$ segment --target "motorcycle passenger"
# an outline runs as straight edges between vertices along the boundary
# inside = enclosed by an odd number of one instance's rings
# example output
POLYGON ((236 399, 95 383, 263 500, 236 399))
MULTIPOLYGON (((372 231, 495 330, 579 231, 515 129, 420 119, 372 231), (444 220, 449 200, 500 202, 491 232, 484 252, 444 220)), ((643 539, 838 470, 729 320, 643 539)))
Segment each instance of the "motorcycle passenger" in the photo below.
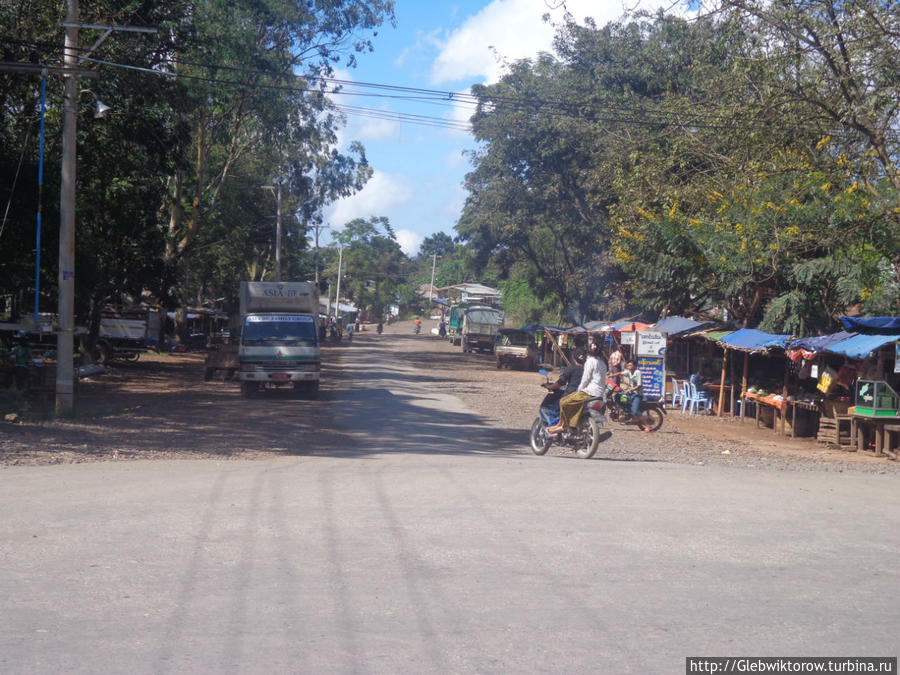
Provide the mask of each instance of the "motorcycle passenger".
POLYGON ((584 352, 580 351, 575 354, 573 363, 562 370, 556 382, 549 382, 541 385, 550 390, 543 400, 539 411, 542 418, 547 426, 557 423, 559 418, 560 401, 563 397, 573 393, 577 390, 582 378, 586 356, 584 352))
MULTIPOLYGON (((643 399, 642 390, 642 375, 641 370, 637 369, 634 361, 628 361, 625 370, 622 375, 622 386, 623 392, 627 395, 629 411, 633 419, 640 416, 640 406, 643 399)), ((649 428, 644 430, 649 432, 649 428)))
POLYGON ((560 423, 547 429, 548 433, 554 434, 577 427, 584 409, 584 403, 590 398, 603 396, 605 390, 608 365, 597 342, 592 341, 589 346, 589 353, 584 368, 582 377, 577 391, 563 398, 560 402, 560 423))

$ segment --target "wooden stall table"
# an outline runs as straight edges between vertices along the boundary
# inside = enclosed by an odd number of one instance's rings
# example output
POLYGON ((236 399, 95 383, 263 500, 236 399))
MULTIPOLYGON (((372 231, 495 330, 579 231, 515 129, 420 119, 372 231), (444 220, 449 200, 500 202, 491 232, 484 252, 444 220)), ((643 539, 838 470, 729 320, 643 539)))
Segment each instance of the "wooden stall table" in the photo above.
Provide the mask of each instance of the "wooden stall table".
POLYGON ((757 427, 760 427, 760 416, 763 406, 768 406, 773 408, 773 430, 777 431, 777 427, 774 412, 776 409, 781 419, 781 433, 784 434, 784 414, 787 404, 785 401, 776 399, 774 394, 761 397, 757 393, 745 392, 745 400, 752 400, 756 402, 756 412, 755 416, 757 427))
POLYGON ((790 416, 791 424, 791 437, 795 439, 797 427, 796 413, 798 409, 813 413, 820 414, 820 409, 817 403, 806 401, 787 401, 787 404, 791 412, 790 416))
POLYGON ((876 417, 865 415, 854 415, 852 417, 852 435, 856 442, 856 450, 863 451, 867 449, 866 440, 868 430, 874 431, 874 453, 876 457, 887 455, 893 459, 898 459, 898 449, 895 445, 895 434, 900 435, 900 417, 876 417))

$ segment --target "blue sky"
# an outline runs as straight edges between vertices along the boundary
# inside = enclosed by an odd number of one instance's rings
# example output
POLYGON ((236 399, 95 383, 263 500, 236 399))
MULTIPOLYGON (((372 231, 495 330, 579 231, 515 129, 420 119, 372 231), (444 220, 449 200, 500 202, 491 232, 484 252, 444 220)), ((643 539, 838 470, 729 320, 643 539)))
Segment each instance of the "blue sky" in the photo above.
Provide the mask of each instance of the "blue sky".
MULTIPOLYGON (((397 27, 383 26, 374 40, 375 52, 360 55, 358 68, 338 71, 337 79, 450 92, 467 92, 473 84, 495 82, 502 74, 502 60, 517 60, 551 50, 553 28, 541 19, 546 13, 559 22, 566 8, 579 22, 590 15, 601 25, 622 15, 624 4, 611 0, 465 0, 450 2, 421 0, 396 0, 397 27)), ((368 87, 348 85, 335 99, 338 104, 377 111, 373 112, 347 111, 347 123, 340 136, 343 146, 354 140, 362 143, 375 174, 363 191, 326 209, 326 221, 334 230, 355 217, 388 216, 404 252, 414 256, 423 238, 441 231, 455 237, 454 227, 466 197, 462 182, 471 165, 463 151, 475 149, 474 141, 466 131, 390 119, 393 114, 439 117, 458 123, 467 121, 472 108, 446 100, 417 101, 383 96, 397 96, 397 92, 376 91, 368 87)), ((627 7, 651 10, 673 3, 656 0, 643 0, 627 7)))

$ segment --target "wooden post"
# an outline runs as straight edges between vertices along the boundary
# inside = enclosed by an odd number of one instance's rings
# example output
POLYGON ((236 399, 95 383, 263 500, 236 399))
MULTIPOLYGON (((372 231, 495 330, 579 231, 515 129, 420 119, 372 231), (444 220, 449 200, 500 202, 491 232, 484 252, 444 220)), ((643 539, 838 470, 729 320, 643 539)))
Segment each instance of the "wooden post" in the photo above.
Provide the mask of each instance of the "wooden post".
POLYGON ((741 397, 743 402, 741 408, 741 420, 743 423, 745 416, 746 408, 748 404, 746 396, 748 385, 749 352, 745 352, 744 355, 741 388, 741 397))
POLYGON ((785 430, 786 410, 787 406, 788 388, 790 372, 790 364, 786 359, 785 363, 782 393, 782 397, 784 406, 779 406, 779 412, 781 416, 780 434, 784 436, 785 430))
POLYGON ((717 416, 723 416, 725 391, 725 385, 728 361, 728 350, 726 347, 723 351, 723 362, 720 380, 719 398, 717 406, 717 416))

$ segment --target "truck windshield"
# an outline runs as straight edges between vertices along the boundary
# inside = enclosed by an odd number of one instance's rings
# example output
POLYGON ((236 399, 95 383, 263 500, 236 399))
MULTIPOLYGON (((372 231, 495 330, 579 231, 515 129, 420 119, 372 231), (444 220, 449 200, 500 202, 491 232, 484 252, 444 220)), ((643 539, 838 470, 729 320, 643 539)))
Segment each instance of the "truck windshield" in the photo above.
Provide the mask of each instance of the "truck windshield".
POLYGON ((245 320, 242 335, 242 342, 246 345, 271 345, 292 346, 304 344, 314 345, 317 341, 316 324, 310 317, 275 316, 271 317, 251 316, 245 320))

